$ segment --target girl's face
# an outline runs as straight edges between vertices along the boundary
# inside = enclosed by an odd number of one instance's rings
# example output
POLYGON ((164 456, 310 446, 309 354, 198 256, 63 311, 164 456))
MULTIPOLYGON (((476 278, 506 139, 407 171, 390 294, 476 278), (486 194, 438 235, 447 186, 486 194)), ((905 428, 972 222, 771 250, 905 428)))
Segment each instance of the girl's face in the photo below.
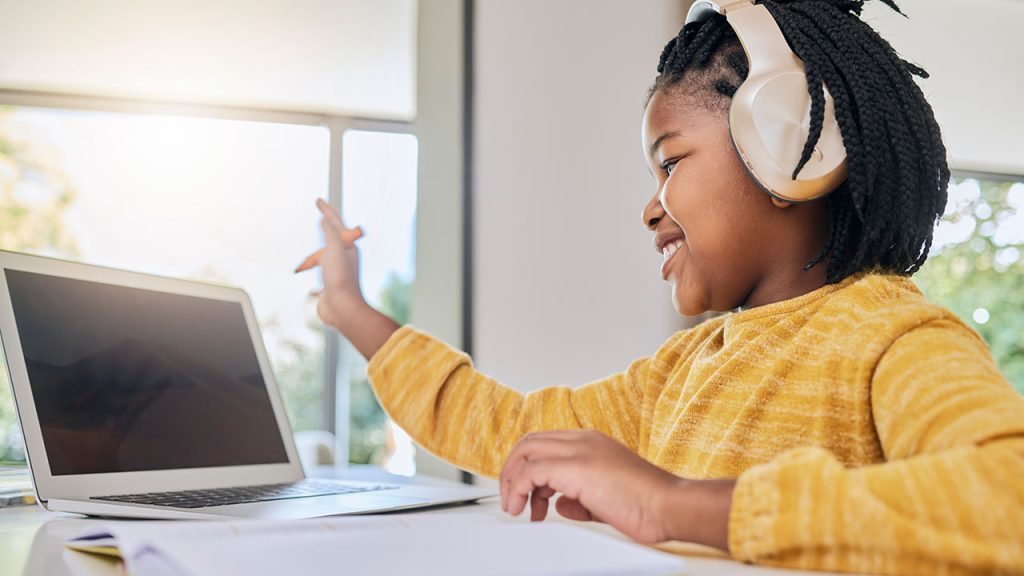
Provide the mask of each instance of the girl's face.
POLYGON ((828 234, 823 201, 793 206, 772 199, 757 186, 742 166, 729 136, 726 110, 714 111, 700 104, 696 97, 658 90, 651 99, 645 113, 642 133, 644 152, 657 189, 642 213, 644 223, 654 234, 655 247, 665 258, 661 271, 663 278, 672 284, 673 305, 683 316, 752 307, 800 295, 824 285, 824 262, 807 273, 802 267, 822 249, 828 234))

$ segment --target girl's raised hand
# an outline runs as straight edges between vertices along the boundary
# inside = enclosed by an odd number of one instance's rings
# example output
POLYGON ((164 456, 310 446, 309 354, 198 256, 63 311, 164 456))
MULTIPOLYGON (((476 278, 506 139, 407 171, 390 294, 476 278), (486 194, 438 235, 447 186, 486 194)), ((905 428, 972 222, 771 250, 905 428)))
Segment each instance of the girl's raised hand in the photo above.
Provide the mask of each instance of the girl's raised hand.
POLYGON ((323 267, 323 287, 317 307, 317 313, 326 324, 337 328, 352 310, 365 303, 360 289, 358 275, 359 261, 358 250, 355 246, 355 241, 363 235, 361 228, 346 228, 339 214, 323 199, 317 199, 317 206, 322 215, 321 224, 324 235, 326 246, 308 257, 295 271, 297 273, 319 266, 323 267))

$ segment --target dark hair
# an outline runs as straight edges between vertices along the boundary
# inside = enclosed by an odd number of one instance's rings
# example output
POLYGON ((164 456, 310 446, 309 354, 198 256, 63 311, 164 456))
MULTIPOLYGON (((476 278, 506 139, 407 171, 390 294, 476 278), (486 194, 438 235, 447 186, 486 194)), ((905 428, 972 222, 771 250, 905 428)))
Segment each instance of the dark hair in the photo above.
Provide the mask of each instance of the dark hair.
MULTIPOLYGON (((950 175, 940 131, 933 112, 911 75, 928 78, 926 71, 902 59, 887 41, 859 18, 864 0, 758 0, 773 16, 793 51, 804 61, 812 103, 810 133, 793 178, 808 160, 821 132, 824 103, 822 81, 834 98, 837 118, 847 153, 848 178, 827 197, 830 231, 825 248, 804 267, 808 270, 827 258, 827 283, 836 283, 859 271, 876 270, 908 276, 914 274, 925 261, 932 243, 934 225, 944 212, 950 175)), ((716 14, 706 21, 688 24, 664 47, 658 66, 658 76, 647 98, 659 91, 676 91, 697 97, 704 106, 715 111, 726 107, 748 72, 748 62, 739 41, 724 17, 716 14)), ((894 0, 880 0, 902 15, 894 0)))

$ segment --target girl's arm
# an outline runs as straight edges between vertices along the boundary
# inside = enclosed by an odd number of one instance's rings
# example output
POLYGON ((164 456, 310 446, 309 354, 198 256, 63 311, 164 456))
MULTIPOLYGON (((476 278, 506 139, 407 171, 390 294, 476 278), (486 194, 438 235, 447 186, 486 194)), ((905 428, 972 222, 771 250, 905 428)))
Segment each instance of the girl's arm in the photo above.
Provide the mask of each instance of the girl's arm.
POLYGON ((395 421, 426 449, 459 467, 487 476, 496 477, 513 446, 527 433, 546 430, 571 430, 588 429, 600 432, 643 456, 646 449, 646 428, 656 392, 666 378, 684 331, 671 338, 656 355, 633 362, 625 372, 577 388, 549 387, 524 395, 500 384, 475 370, 469 357, 427 334, 405 325, 397 330, 372 358, 368 367, 370 378, 381 405, 395 421))
POLYGON ((848 470, 828 451, 818 448, 799 448, 742 474, 735 487, 729 524, 729 543, 732 554, 740 560, 793 567, 891 574, 931 574, 1024 573, 1024 416, 1024 401, 999 372, 982 340, 963 325, 951 320, 939 320, 920 326, 896 340, 877 365, 872 382, 873 416, 887 463, 848 470))
POLYGON ((476 372, 466 355, 411 327, 399 327, 393 320, 370 307, 363 298, 358 281, 359 257, 355 242, 362 232, 347 228, 336 211, 318 199, 326 247, 299 266, 298 271, 322 265, 324 288, 316 309, 323 322, 338 329, 369 361, 370 380, 385 411, 422 446, 458 467, 496 477, 510 448, 526 433, 539 430, 587 428, 597 430, 642 454, 646 447, 640 444, 647 416, 653 411, 644 402, 653 401, 649 391, 663 383, 681 333, 671 339, 657 356, 636 361, 625 372, 574 390, 562 387, 548 388, 524 396, 476 372))
POLYGON ((373 308, 364 301, 360 301, 358 304, 351 306, 345 314, 332 326, 347 337, 350 343, 367 359, 371 359, 400 326, 391 318, 373 308))

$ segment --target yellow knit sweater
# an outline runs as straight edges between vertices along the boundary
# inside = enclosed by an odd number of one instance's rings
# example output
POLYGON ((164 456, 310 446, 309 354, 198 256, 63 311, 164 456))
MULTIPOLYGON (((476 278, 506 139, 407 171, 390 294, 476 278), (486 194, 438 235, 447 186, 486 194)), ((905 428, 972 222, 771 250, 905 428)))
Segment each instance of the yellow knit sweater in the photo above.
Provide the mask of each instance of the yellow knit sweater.
POLYGON ((369 362, 370 377, 385 411, 424 447, 461 468, 496 477, 510 448, 528 431, 591 428, 611 436, 658 466, 686 478, 737 478, 729 524, 729 546, 735 559, 797 568, 896 574, 1024 573, 1024 401, 999 372, 983 340, 947 310, 928 303, 910 280, 896 276, 861 274, 792 299, 719 317, 674 335, 652 356, 634 361, 624 372, 577 388, 553 387, 522 395, 475 371, 468 356, 409 326, 398 330, 369 362))

